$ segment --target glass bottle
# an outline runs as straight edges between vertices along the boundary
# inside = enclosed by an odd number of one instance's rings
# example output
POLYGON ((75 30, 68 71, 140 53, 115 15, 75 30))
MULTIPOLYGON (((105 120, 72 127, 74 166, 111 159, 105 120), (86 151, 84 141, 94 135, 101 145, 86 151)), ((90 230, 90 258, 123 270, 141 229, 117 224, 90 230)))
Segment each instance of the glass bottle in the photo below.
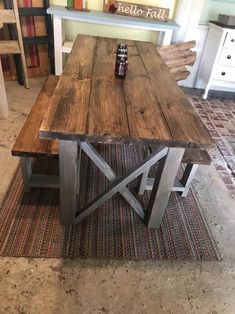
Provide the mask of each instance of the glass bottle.
POLYGON ((128 67, 128 63, 127 56, 125 55, 119 55, 121 54, 117 55, 116 60, 115 73, 116 77, 120 78, 124 78, 126 76, 128 67))
POLYGON ((117 78, 125 78, 128 68, 128 51, 127 44, 118 44, 116 57, 115 74, 117 78))

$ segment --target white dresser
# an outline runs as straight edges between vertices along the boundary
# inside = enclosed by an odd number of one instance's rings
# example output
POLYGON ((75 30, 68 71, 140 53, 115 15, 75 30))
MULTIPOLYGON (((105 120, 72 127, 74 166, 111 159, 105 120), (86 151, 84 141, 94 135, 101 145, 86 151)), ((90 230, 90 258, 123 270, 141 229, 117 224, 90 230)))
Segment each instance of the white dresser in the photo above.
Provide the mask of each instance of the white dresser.
POLYGON ((204 91, 203 99, 206 99, 209 91, 213 87, 222 90, 226 90, 226 88, 233 89, 235 90, 235 28, 223 27, 216 22, 209 23, 210 27, 203 54, 197 78, 197 82, 201 80, 206 84, 205 93, 204 91))

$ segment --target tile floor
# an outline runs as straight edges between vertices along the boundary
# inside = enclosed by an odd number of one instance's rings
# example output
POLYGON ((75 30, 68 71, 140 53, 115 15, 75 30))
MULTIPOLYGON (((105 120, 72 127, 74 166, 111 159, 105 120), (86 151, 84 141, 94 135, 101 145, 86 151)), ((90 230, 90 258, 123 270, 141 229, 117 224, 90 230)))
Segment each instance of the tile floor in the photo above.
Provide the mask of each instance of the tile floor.
POLYGON ((235 198, 235 93, 226 93, 215 91, 211 92, 207 100, 202 100, 202 91, 193 89, 185 89, 186 93, 195 109, 210 132, 216 144, 216 148, 209 150, 209 152, 213 160, 213 164, 232 195, 235 198))

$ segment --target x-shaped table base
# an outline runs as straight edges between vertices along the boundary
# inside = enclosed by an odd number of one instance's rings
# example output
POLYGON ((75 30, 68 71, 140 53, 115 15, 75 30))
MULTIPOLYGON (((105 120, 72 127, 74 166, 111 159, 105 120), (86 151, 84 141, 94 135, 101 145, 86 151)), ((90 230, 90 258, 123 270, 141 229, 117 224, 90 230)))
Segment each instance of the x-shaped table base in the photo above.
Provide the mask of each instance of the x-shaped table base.
POLYGON ((60 141, 60 190, 61 212, 61 223, 64 225, 70 225, 78 223, 89 215, 103 203, 119 192, 142 219, 146 219, 147 223, 150 227, 158 227, 161 221, 170 193, 184 153, 184 149, 180 148, 159 148, 148 156, 134 169, 130 171, 122 178, 118 178, 115 173, 107 163, 90 143, 79 141, 60 141), (80 185, 80 175, 81 151, 82 149, 85 153, 106 177, 111 183, 109 187, 83 208, 78 211, 77 204, 77 195, 79 195, 80 185), (160 160, 160 165, 152 192, 147 212, 143 208, 139 202, 129 190, 126 186, 132 181, 160 160), (168 177, 163 181, 163 176, 168 177))

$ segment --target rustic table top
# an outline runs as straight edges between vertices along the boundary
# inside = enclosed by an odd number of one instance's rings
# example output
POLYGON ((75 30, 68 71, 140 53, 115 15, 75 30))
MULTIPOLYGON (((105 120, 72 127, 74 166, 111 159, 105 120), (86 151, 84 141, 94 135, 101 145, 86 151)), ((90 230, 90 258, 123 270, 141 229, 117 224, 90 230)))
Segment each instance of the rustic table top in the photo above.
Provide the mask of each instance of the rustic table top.
POLYGON ((139 144, 146 145, 157 145, 162 144, 169 147, 208 147, 214 144, 208 131, 205 127, 181 89, 170 73, 166 65, 152 43, 135 41, 124 41, 128 43, 129 61, 128 74, 124 80, 117 79, 114 72, 115 64, 115 55, 117 44, 120 40, 107 38, 78 35, 54 94, 48 105, 48 110, 40 129, 40 138, 55 138, 65 140, 86 140, 90 142, 139 144))

